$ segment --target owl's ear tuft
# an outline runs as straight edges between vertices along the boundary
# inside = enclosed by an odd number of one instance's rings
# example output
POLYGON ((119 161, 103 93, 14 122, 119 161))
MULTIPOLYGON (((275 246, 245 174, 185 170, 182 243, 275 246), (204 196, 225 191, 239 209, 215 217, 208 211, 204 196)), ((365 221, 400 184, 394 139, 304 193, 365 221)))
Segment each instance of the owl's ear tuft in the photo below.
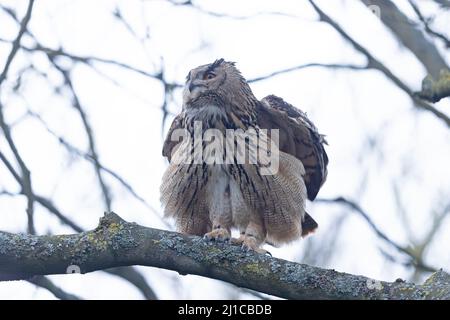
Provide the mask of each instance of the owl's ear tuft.
POLYGON ((221 64, 225 62, 226 61, 222 58, 215 60, 210 66, 208 69, 213 70, 217 67, 221 65, 221 64))
POLYGON ((222 58, 216 60, 209 66, 208 71, 212 71, 216 68, 220 66, 225 64, 228 65, 235 67, 236 62, 226 61, 222 58))

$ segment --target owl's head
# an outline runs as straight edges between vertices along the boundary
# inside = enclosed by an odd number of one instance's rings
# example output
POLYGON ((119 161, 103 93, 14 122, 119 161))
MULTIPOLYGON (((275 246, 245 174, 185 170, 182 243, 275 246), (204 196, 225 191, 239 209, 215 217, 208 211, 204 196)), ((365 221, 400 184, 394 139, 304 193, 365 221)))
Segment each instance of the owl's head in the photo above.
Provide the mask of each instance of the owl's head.
POLYGON ((183 105, 188 107, 199 102, 203 104, 210 99, 219 99, 226 103, 231 103, 242 96, 253 96, 249 87, 246 81, 242 76, 240 72, 235 66, 235 62, 228 62, 223 59, 219 59, 210 64, 200 66, 193 69, 188 74, 183 94, 183 105))

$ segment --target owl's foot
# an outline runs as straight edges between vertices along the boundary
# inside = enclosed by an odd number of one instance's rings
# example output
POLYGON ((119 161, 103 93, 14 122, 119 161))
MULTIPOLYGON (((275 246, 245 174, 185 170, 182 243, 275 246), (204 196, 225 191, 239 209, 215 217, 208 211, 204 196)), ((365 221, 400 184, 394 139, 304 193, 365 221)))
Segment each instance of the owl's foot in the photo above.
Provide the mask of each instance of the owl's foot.
POLYGON ((254 251, 261 254, 266 254, 272 256, 270 252, 260 247, 261 243, 253 236, 245 235, 241 235, 240 238, 234 240, 239 241, 241 241, 242 245, 242 248, 247 251, 254 251))
POLYGON ((242 245, 246 236, 245 237, 245 233, 241 233, 239 238, 232 238, 230 239, 230 243, 234 245, 242 245))
POLYGON ((214 229, 210 232, 206 233, 203 238, 206 240, 213 241, 224 242, 229 241, 231 236, 230 232, 226 229, 222 228, 217 228, 215 229, 214 229))

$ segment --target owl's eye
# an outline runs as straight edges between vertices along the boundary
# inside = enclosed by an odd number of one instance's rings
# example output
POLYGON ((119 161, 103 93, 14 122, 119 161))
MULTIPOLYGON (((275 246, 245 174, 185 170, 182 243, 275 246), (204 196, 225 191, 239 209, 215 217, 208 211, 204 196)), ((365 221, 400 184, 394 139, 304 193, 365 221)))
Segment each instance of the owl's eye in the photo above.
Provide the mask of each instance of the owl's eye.
POLYGON ((216 74, 212 72, 208 72, 204 74, 203 78, 204 80, 208 80, 212 79, 216 77, 216 74))

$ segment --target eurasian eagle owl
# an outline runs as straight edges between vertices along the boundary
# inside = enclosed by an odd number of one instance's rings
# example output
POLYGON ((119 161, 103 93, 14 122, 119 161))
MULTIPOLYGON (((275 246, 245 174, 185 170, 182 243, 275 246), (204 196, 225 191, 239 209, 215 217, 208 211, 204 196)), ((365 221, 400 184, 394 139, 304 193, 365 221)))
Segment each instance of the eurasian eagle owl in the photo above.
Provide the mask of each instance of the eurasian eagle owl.
POLYGON ((231 239, 231 228, 238 228, 241 236, 231 242, 242 244, 243 248, 266 253, 260 246, 265 243, 277 245, 294 240, 315 230, 318 225, 305 210, 306 198, 313 200, 326 179, 328 158, 324 148, 325 140, 305 114, 277 96, 270 95, 259 101, 253 94, 248 84, 233 63, 220 59, 210 64, 199 66, 189 72, 184 90, 182 111, 173 121, 163 147, 163 156, 167 157, 170 163, 163 177, 161 188, 161 200, 165 208, 165 216, 174 217, 179 232, 203 236, 208 240, 225 241, 231 239))

